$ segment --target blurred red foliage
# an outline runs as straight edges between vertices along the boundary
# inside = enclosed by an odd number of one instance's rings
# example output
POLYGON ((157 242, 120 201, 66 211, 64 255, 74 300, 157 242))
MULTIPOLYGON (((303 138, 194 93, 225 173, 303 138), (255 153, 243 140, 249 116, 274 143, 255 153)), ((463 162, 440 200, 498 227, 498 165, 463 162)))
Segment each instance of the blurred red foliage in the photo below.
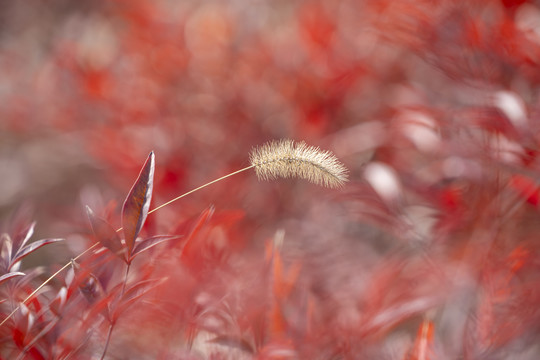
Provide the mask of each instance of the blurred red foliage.
POLYGON ((21 308, 0 327, 0 358, 54 359, 107 357, 142 359, 532 359, 539 358, 540 249, 537 243, 540 172, 540 3, 526 0, 421 1, 218 1, 122 0, 106 1, 30 0, 2 4, 0 21, 0 215, 4 221, 1 240, 0 314, 4 320, 20 304, 21 308), (142 253, 131 260, 110 253, 126 245, 110 234, 121 226, 121 205, 151 149, 156 153, 152 208, 213 179, 249 165, 248 152, 254 146, 276 138, 299 139, 332 151, 349 167, 351 183, 338 192, 289 179, 266 183, 247 173, 227 179, 145 217, 136 206, 129 223, 146 225, 134 233, 142 253), (86 249, 86 253, 39 292, 29 297, 49 273, 86 249), (36 219, 36 238, 46 239, 21 252, 36 219), (64 244, 45 245, 57 237, 66 237, 64 244), (90 226, 83 206, 93 209, 90 226), (34 203, 34 213, 21 205, 28 201, 34 203))

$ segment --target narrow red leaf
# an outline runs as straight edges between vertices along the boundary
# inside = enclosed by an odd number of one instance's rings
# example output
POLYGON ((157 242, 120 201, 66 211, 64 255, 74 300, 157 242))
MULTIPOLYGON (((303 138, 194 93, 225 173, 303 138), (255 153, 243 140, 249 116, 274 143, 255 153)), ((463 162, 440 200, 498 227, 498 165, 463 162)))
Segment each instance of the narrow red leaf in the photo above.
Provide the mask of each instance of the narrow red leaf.
POLYGON ((20 329, 15 327, 15 328, 12 329, 12 337, 13 341, 18 348, 22 349, 24 346, 24 335, 25 335, 20 329))
POLYGON ((33 234, 36 223, 37 222, 32 222, 24 231, 24 235, 25 236, 21 237, 20 244, 18 244, 19 249, 20 248, 24 247, 33 234))
POLYGON ((108 249, 117 256, 124 261, 127 261, 123 245, 120 238, 117 233, 111 225, 106 221, 96 216, 94 212, 87 205, 86 209, 94 234, 97 240, 100 244, 108 249))
POLYGON ((65 240, 63 239, 58 238, 56 239, 44 239, 35 241, 21 249, 14 257, 10 265, 10 269, 23 258, 38 249, 46 245, 65 240))
POLYGON ((420 325, 418 330, 416 339, 414 344, 410 352, 406 358, 408 360, 428 360, 432 358, 432 349, 431 349, 433 341, 434 326, 432 321, 425 319, 420 325))
POLYGON ((128 258, 131 256, 134 246, 135 241, 145 221, 148 214, 152 194, 155 163, 155 157, 152 151, 148 157, 137 179, 125 200, 122 212, 122 222, 126 245, 128 252, 128 258))
POLYGON ((163 242, 171 240, 180 238, 182 236, 170 235, 159 235, 157 236, 151 237, 140 241, 136 243, 131 256, 129 261, 131 261, 139 254, 163 242))
POLYGON ((182 257, 189 257, 190 253, 191 253, 192 249, 195 245, 192 239, 196 237, 196 236, 212 217, 213 217, 215 210, 214 206, 212 205, 202 212, 198 218, 195 224, 187 237, 186 243, 183 248, 182 257))
POLYGON ((34 318, 28 307, 24 303, 20 303, 20 310, 15 316, 15 324, 12 330, 12 336, 15 343, 20 349, 24 348, 25 340, 31 329, 34 322, 34 318))
POLYGON ((6 272, 10 264, 13 250, 13 240, 8 234, 4 233, 0 235, 0 269, 6 272))
POLYGON ((14 277, 26 275, 24 273, 20 272, 12 272, 5 274, 1 276, 0 277, 0 284, 1 284, 6 281, 14 277))
POLYGON ((252 354, 255 352, 254 346, 249 343, 249 341, 241 337, 226 334, 222 334, 210 339, 206 342, 218 344, 224 346, 233 347, 252 354))
POLYGON ((37 360, 45 360, 46 358, 41 354, 40 350, 35 347, 33 347, 29 349, 28 352, 32 357, 32 359, 37 360))
POLYGON ((540 204, 540 191, 538 185, 535 180, 529 177, 522 175, 516 174, 511 177, 509 183, 510 187, 514 189, 519 195, 529 203, 536 206, 540 204))
POLYGON ((139 299, 148 293, 152 290, 161 285, 168 279, 163 278, 161 279, 156 279, 144 280, 137 283, 132 286, 127 290, 123 296, 122 302, 116 307, 112 316, 113 321, 117 320, 121 314, 125 311, 139 299))
POLYGON ((61 315, 63 308, 68 298, 68 290, 66 287, 62 287, 55 297, 51 302, 48 307, 49 309, 54 315, 59 316, 61 315))

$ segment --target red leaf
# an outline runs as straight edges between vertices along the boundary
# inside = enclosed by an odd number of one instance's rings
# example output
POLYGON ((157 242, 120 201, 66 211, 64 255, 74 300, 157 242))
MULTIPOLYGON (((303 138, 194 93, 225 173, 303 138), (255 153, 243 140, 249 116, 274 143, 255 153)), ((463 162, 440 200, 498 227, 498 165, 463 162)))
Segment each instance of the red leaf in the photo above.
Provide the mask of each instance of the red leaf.
POLYGON ((534 180, 529 177, 517 174, 511 176, 511 178, 509 183, 510 187, 516 190, 520 196, 524 199, 529 203, 536 206, 540 203, 540 191, 538 185, 534 180))
POLYGON ((94 275, 90 273, 90 274, 81 280, 79 284, 79 289, 88 302, 92 304, 98 299, 102 298, 104 291, 100 283, 98 278, 94 275))
POLYGON ((136 243, 131 256, 129 261, 131 261, 139 254, 163 242, 171 240, 180 238, 182 236, 168 235, 157 235, 159 236, 154 236, 140 241, 136 243))
POLYGON ((12 272, 5 274, 1 276, 0 277, 0 284, 1 284, 6 281, 12 278, 17 276, 21 276, 25 275, 24 273, 20 272, 12 272))
POLYGON ((15 264, 20 261, 20 260, 34 251, 46 245, 64 240, 65 239, 61 239, 57 238, 59 239, 46 239, 38 240, 26 246, 17 253, 14 257, 11 263, 10 268, 12 268, 14 264, 15 264))
POLYGON ((255 352, 254 348, 249 342, 249 341, 241 337, 226 334, 222 334, 215 337, 206 342, 218 344, 224 346, 233 347, 252 354, 255 352))
POLYGON ((36 223, 34 222, 33 221, 24 232, 24 236, 21 240, 20 244, 17 246, 20 248, 24 247, 33 234, 36 223))
POLYGON ((28 352, 32 357, 35 360, 45 360, 46 358, 41 354, 40 350, 35 347, 33 347, 29 349, 28 352))
POLYGON ((20 310, 15 316, 15 324, 12 330, 12 336, 14 341, 17 346, 22 349, 25 344, 25 340, 31 329, 34 322, 33 320, 33 316, 28 308, 24 303, 20 303, 20 310))
POLYGON ((8 267, 10 266, 13 249, 13 241, 9 235, 4 233, 0 235, 0 268, 3 271, 7 271, 8 267))
POLYGON ((51 302, 49 306, 50 311, 56 316, 60 316, 68 298, 68 290, 66 287, 62 287, 58 292, 56 296, 51 302))
POLYGON ((152 193, 155 162, 155 157, 152 151, 148 157, 138 177, 126 199, 123 206, 122 217, 122 222, 126 245, 128 250, 128 259, 132 253, 135 241, 146 219, 149 210, 152 193))
POLYGON ((122 246, 121 240, 117 233, 111 225, 106 221, 96 216, 94 212, 87 205, 86 209, 92 228, 96 238, 100 243, 100 244, 108 249, 124 261, 128 262, 127 261, 123 245, 122 246))
POLYGON ((161 279, 156 279, 144 280, 137 283, 132 286, 127 290, 123 296, 122 302, 116 307, 112 316, 113 321, 116 321, 123 312, 125 311, 139 299, 148 293, 153 289, 163 284, 167 279, 163 278, 161 279))
POLYGON ((432 321, 425 319, 419 327, 416 339, 414 344, 406 358, 408 360, 428 360, 432 358, 432 354, 433 352, 432 348, 433 340, 434 326, 432 321))
POLYGON ((18 348, 23 348, 24 344, 24 333, 18 328, 13 328, 12 331, 12 337, 14 342, 18 348))
POLYGON ((192 229, 187 237, 186 243, 183 248, 182 257, 189 257, 193 247, 195 246, 194 242, 191 240, 195 237, 214 214, 215 210, 214 206, 212 205, 201 213, 192 229))

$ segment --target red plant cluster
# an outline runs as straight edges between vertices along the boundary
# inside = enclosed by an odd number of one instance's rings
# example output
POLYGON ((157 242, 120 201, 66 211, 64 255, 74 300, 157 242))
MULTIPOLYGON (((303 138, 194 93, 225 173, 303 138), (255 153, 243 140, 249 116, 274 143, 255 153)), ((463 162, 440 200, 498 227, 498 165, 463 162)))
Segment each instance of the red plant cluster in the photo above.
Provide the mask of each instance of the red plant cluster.
POLYGON ((540 3, 528 0, 419 1, 415 0, 173 1, 169 0, 51 1, 28 0, 3 3, 0 18, 0 213, 0 359, 507 359, 533 360, 540 357, 540 221, 540 3), (293 178, 260 183, 252 172, 233 176, 156 211, 151 210, 188 190, 249 165, 249 149, 271 139, 294 138, 332 151, 348 167, 350 182, 341 190, 328 190, 293 178))

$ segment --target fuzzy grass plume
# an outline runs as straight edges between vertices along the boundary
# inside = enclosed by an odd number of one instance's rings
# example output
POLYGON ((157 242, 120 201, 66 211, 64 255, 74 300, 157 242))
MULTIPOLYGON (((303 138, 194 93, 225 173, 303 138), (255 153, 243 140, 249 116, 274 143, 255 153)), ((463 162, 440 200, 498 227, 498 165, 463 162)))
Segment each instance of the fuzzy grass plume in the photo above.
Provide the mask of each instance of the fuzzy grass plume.
MULTIPOLYGON (((326 151, 314 146, 308 146, 304 141, 296 143, 292 140, 284 140, 272 141, 253 149, 250 154, 250 166, 241 169, 216 179, 189 191, 149 211, 150 214, 188 195, 232 176, 254 168, 259 179, 268 180, 280 177, 287 178, 295 177, 302 178, 319 185, 335 188, 342 187, 347 180, 348 171, 345 167, 330 151, 326 151)), ((11 313, 0 322, 0 326, 4 325, 23 305, 28 303, 38 292, 60 273, 68 268, 75 261, 99 245, 96 243, 75 257, 47 279, 18 305, 14 309, 11 313)), ((120 233, 123 227, 115 231, 120 233)))
POLYGON ((253 150, 250 154, 250 160, 251 164, 254 168, 259 179, 269 180, 281 177, 285 178, 294 177, 302 178, 316 184, 332 188, 342 187, 347 180, 347 170, 330 151, 326 151, 314 146, 309 146, 304 142, 295 143, 293 140, 280 140, 269 142, 253 150))

